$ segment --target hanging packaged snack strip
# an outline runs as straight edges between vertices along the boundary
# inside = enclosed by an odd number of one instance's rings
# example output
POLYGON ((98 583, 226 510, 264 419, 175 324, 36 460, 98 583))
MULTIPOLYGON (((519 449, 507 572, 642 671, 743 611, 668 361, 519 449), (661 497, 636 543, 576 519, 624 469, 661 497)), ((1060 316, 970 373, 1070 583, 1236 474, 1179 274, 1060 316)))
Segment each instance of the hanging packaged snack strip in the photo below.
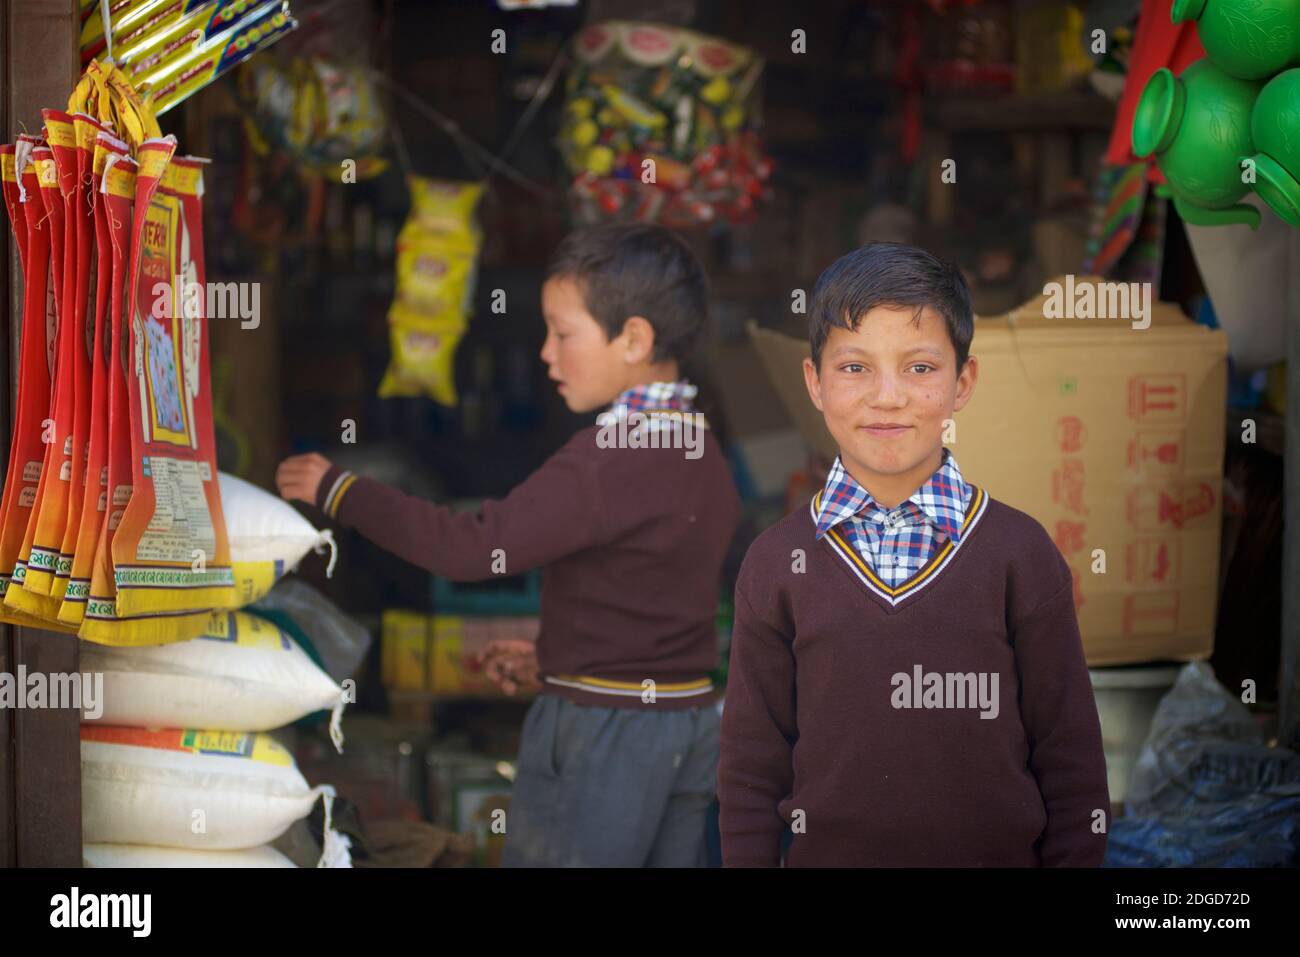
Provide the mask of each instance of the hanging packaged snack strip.
POLYGON ((288 14, 287 4, 271 3, 262 6, 240 21, 233 30, 222 34, 209 43, 169 62, 165 69, 151 74, 147 89, 153 109, 160 115, 178 104, 257 53, 275 43, 298 26, 298 22, 288 14))
MULTIPOLYGON (((19 350, 19 385, 6 482, 0 509, 0 594, 7 596, 36 501, 47 447, 42 440, 49 404, 54 338, 58 327, 50 288, 52 223, 46 218, 35 158, 42 140, 22 134, 12 151, 2 152, 5 202, 18 243, 24 278, 23 311, 19 350)), ((40 624, 40 620, 7 605, 0 612, 0 620, 15 624, 40 624)))
MULTIPOLYGON (((6 602, 18 610, 46 618, 56 617, 59 601, 50 594, 56 573, 68 517, 69 491, 76 482, 74 472, 81 466, 80 455, 74 456, 75 389, 81 372, 76 367, 84 355, 84 343, 77 318, 83 311, 75 307, 78 284, 80 214, 76 142, 72 117, 60 111, 42 110, 58 179, 60 211, 55 223, 56 235, 62 222, 62 278, 58 285, 58 325, 51 424, 42 437, 49 440, 42 482, 37 499, 32 539, 22 589, 6 595, 6 602)), ((42 194, 49 198, 51 194, 43 189, 42 194)))
POLYGON ((457 402, 453 376, 455 349, 466 330, 477 272, 477 258, 483 236, 473 217, 483 190, 482 184, 448 182, 409 176, 411 211, 397 241, 397 280, 395 296, 388 315, 392 353, 390 363, 379 389, 380 397, 428 395, 435 401, 450 406, 457 402))
MULTIPOLYGON (((45 614, 39 594, 23 589, 38 530, 44 530, 40 518, 48 498, 52 498, 51 487, 57 485, 64 460, 62 443, 58 439, 59 424, 55 417, 55 403, 52 398, 59 385, 58 344, 65 330, 62 296, 64 260, 64 205, 58 182, 58 173, 52 150, 47 146, 38 146, 32 150, 32 160, 37 170, 38 188, 28 201, 37 204, 28 213, 43 207, 44 218, 48 225, 49 247, 49 276, 46 291, 52 306, 53 329, 47 328, 47 362, 52 390, 44 399, 44 410, 40 420, 40 436, 43 447, 38 483, 9 588, 5 591, 4 604, 8 609, 38 616, 45 614)), ((37 549, 37 569, 44 569, 46 550, 37 549)))
POLYGON ((88 641, 111 645, 147 645, 189 639, 211 627, 213 615, 258 600, 310 550, 333 549, 333 542, 276 497, 254 487, 236 497, 239 508, 229 525, 220 490, 235 480, 218 474, 211 402, 201 205, 203 160, 175 157, 175 137, 159 137, 155 114, 114 64, 91 62, 70 98, 68 111, 45 110, 45 138, 26 136, 0 151, 4 201, 19 249, 24 285, 17 410, 0 511, 0 621, 79 634, 88 641), (275 509, 287 512, 302 528, 266 518, 275 509))
POLYGON ((176 142, 164 140, 142 145, 136 187, 133 258, 128 313, 131 317, 129 384, 133 491, 112 547, 118 614, 124 618, 147 612, 229 608, 237 602, 218 482, 208 366, 201 214, 202 160, 171 158, 176 142))
POLYGON ((132 493, 131 411, 128 381, 129 357, 129 277, 139 163, 125 155, 120 159, 110 156, 106 163, 101 190, 113 253, 111 320, 105 327, 108 355, 106 472, 105 477, 105 507, 91 566, 90 583, 79 635, 85 640, 114 645, 145 645, 195 637, 203 632, 209 618, 209 613, 152 612, 133 619, 119 617, 113 559, 113 544, 132 493))
POLYGON ((66 511, 66 520, 55 571, 49 594, 61 606, 71 574, 84 504, 88 473, 94 347, 97 324, 96 320, 97 264, 99 249, 95 219, 94 151, 97 137, 103 130, 99 122, 84 114, 74 114, 72 118, 76 137, 77 179, 70 211, 76 222, 76 266, 71 311, 75 333, 73 337, 73 410, 71 474, 66 511))
MULTIPOLYGON (((94 325, 91 353, 92 370, 89 409, 89 436, 80 519, 72 549, 73 559, 58 619, 68 624, 79 625, 84 617, 96 547, 105 518, 109 496, 108 475, 109 413, 109 361, 112 339, 112 308, 115 302, 119 316, 121 307, 120 285, 113 285, 114 259, 104 186, 105 170, 112 156, 114 164, 127 156, 126 144, 102 130, 97 136, 94 145, 91 190, 94 206, 96 245, 94 308, 89 313, 94 325)), ((129 175, 129 170, 124 166, 122 176, 129 175)), ((129 189, 133 197, 133 182, 129 189)))

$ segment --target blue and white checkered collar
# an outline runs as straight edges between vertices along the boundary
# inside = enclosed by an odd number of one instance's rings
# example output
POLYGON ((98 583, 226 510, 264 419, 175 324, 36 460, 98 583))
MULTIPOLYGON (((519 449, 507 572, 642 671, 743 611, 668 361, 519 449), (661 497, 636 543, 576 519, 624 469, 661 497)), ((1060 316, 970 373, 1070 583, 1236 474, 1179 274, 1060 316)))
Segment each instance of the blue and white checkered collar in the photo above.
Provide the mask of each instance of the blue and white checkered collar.
MULTIPOLYGON (((969 490, 951 452, 945 446, 941 465, 923 485, 906 500, 916 505, 933 526, 942 531, 956 544, 960 540, 969 490)), ((823 489, 817 515, 816 538, 823 538, 832 527, 872 506, 878 507, 873 497, 846 470, 837 456, 823 489)))
POLYGON ((654 382, 635 386, 623 391, 597 419, 601 423, 608 421, 607 417, 623 418, 634 412, 666 411, 693 412, 693 401, 698 393, 697 387, 683 380, 675 382, 654 382))

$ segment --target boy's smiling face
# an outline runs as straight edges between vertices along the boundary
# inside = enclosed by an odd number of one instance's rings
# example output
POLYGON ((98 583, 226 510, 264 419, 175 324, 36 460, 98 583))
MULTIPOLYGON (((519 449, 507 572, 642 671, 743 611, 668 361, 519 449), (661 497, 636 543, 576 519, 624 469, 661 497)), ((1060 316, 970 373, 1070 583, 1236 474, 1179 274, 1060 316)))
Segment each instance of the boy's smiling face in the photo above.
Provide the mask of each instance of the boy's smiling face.
POLYGON ((956 351, 941 315, 930 307, 921 308, 918 323, 916 307, 876 306, 860 319, 855 330, 831 327, 821 354, 819 368, 809 359, 803 360, 806 384, 814 405, 823 413, 828 428, 838 445, 845 469, 884 507, 891 508, 910 497, 942 463, 944 423, 970 400, 978 376, 977 360, 970 356, 958 375, 956 351))

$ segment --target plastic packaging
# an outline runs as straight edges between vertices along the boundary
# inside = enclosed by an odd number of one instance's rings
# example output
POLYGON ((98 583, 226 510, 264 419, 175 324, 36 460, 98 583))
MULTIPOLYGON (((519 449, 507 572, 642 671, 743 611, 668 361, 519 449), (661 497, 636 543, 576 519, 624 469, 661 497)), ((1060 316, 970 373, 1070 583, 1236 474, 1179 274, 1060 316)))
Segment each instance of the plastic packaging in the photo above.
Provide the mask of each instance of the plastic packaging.
POLYGON ((1243 704, 1218 683, 1209 664, 1198 662, 1185 665, 1173 689, 1162 700, 1130 780, 1126 815, 1114 820, 1109 834, 1106 859, 1107 866, 1168 867, 1242 867, 1295 866, 1300 864, 1300 755, 1284 748, 1265 746, 1258 728, 1243 704))

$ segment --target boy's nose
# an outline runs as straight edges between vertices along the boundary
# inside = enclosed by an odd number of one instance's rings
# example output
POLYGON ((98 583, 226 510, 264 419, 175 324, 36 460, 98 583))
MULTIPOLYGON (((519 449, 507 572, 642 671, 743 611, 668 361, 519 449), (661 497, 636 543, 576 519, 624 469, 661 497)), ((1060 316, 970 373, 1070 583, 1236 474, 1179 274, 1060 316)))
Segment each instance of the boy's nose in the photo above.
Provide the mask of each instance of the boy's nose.
POLYGON ((882 376, 877 379, 875 388, 867 390, 865 398, 868 405, 879 406, 897 407, 903 403, 905 392, 898 380, 888 376, 882 376))

